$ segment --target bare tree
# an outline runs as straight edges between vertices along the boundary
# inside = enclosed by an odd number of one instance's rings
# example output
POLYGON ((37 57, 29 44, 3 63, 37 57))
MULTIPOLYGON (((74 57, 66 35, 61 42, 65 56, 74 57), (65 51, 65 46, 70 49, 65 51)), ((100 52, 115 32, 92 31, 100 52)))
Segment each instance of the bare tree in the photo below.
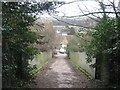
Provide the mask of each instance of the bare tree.
POLYGON ((48 20, 48 18, 38 18, 37 21, 36 21, 34 26, 30 28, 33 28, 31 29, 35 31, 42 36, 43 36, 43 38, 38 40, 41 44, 35 44, 40 50, 40 51, 44 52, 45 50, 45 52, 49 51, 53 51, 60 43, 62 39, 60 35, 55 31, 53 27, 52 22, 51 20, 48 20))

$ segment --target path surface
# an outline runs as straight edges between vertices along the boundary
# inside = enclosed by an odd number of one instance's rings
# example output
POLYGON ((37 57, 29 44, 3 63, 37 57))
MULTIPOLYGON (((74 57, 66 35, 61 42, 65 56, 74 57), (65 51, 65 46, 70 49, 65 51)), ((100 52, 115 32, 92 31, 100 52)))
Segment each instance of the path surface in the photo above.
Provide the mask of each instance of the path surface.
POLYGON ((68 62, 65 58, 67 56, 64 54, 58 54, 60 55, 56 55, 54 59, 50 61, 48 65, 45 66, 47 67, 45 67, 36 74, 37 75, 36 82, 37 80, 37 85, 34 86, 34 88, 90 88, 91 86, 91 82, 89 78, 87 77, 81 72, 76 69, 73 68, 68 62))

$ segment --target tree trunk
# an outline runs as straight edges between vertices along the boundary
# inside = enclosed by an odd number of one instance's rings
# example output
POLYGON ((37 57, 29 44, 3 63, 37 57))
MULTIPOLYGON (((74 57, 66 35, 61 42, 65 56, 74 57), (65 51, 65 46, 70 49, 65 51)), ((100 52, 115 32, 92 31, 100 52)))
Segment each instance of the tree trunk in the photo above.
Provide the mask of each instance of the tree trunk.
POLYGON ((95 79, 101 79, 101 74, 100 76, 101 72, 101 59, 102 55, 100 54, 99 53, 96 57, 96 61, 95 74, 95 79))
POLYGON ((105 53, 103 53, 103 57, 101 65, 101 79, 104 85, 104 87, 107 87, 109 84, 109 80, 110 76, 109 73, 110 75, 109 70, 109 61, 107 57, 107 54, 105 53))
POLYGON ((18 58, 17 65, 18 66, 17 71, 17 76, 19 79, 23 79, 24 78, 23 75, 24 77, 23 73, 24 75, 23 70, 23 66, 22 57, 22 53, 19 52, 18 54, 18 58))

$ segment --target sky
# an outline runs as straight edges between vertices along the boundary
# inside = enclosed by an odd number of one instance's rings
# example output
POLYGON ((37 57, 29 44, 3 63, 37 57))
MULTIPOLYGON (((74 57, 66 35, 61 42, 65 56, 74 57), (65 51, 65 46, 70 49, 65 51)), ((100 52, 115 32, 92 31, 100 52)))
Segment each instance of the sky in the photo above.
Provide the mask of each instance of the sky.
MULTIPOLYGON (((62 6, 61 7, 56 9, 56 11, 60 12, 55 15, 62 16, 70 16, 83 15, 83 12, 85 13, 88 13, 88 11, 91 12, 99 11, 97 10, 100 9, 99 3, 94 0, 56 0, 59 1, 63 1, 67 2, 78 1, 73 3, 67 4, 66 4, 62 6), (83 11, 82 13, 81 10, 83 11)), ((120 0, 115 0, 116 6, 118 6, 118 1, 120 0)), ((103 1, 106 3, 108 3, 108 0, 102 0, 103 1)), ((44 14, 43 16, 45 17, 46 15, 46 17, 50 15, 44 14)), ((52 1, 54 0, 50 0, 48 1, 52 1)), ((112 0, 109 0, 110 1, 112 0)))
POLYGON ((62 16, 60 15, 73 16, 82 14, 81 10, 80 9, 84 10, 84 12, 88 11, 89 10, 90 12, 94 10, 94 11, 98 9, 98 3, 97 3, 94 1, 81 1, 77 2, 69 4, 64 5, 56 10, 60 12, 59 15, 62 16), (87 7, 87 8, 86 9, 86 7, 87 7), (88 10, 87 9, 88 7, 88 10))

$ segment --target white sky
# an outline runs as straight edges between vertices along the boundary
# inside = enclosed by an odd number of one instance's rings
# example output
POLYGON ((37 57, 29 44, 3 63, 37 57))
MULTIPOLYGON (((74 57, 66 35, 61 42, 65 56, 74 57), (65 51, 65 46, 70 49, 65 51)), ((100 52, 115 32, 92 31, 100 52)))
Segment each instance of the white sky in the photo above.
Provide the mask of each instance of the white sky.
MULTIPOLYGON (((87 11, 89 10, 91 12, 99 11, 97 10, 100 9, 99 3, 94 0, 55 0, 58 1, 66 1, 64 2, 78 1, 73 3, 67 4, 66 4, 55 10, 57 11, 60 12, 55 15, 62 16, 71 16, 82 15, 83 14, 80 9, 81 9, 85 12, 83 13, 89 13, 87 11)), ((118 1, 120 0, 115 0, 116 6, 118 6, 118 1)), ((106 3, 108 3, 108 0, 102 0, 103 1, 106 3)), ((42 15, 45 16, 49 16, 46 14, 42 15)), ((56 1, 54 0, 48 0, 51 1, 56 1)), ((110 1, 112 0, 109 0, 110 1)))
POLYGON ((75 2, 76 3, 66 4, 66 5, 64 5, 63 6, 57 9, 57 11, 61 12, 59 14, 61 16, 61 15, 66 15, 66 16, 75 16, 75 15, 80 15, 81 14, 81 10, 80 9, 84 10, 84 11, 88 11, 86 8, 86 7, 89 9, 89 11, 93 11, 94 10, 94 11, 98 9, 97 7, 98 6, 98 3, 96 3, 95 1, 80 1, 80 2, 75 2), (85 7, 85 6, 87 6, 85 7))

